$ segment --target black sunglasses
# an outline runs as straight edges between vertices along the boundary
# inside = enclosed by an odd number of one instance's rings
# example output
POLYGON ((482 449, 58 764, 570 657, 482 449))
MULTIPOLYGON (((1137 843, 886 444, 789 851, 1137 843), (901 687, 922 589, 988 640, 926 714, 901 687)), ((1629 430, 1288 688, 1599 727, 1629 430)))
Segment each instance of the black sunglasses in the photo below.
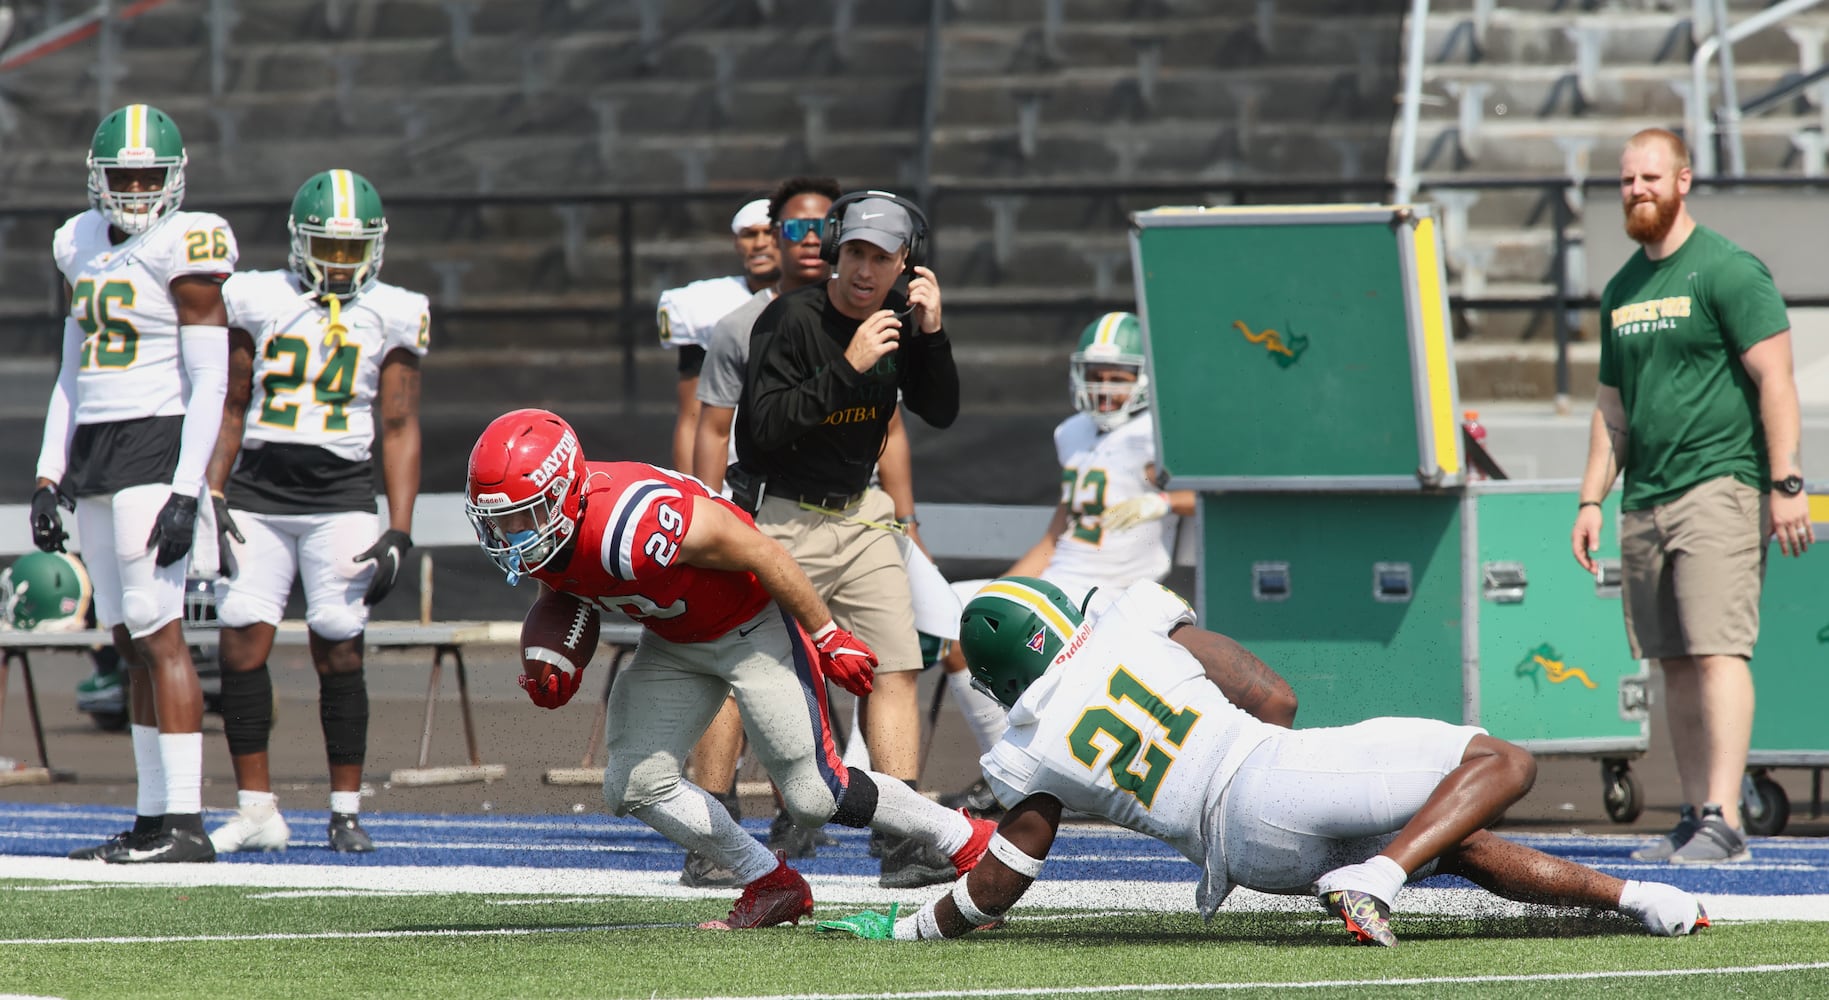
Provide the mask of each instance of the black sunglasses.
POLYGON ((811 232, 823 241, 825 225, 825 217, 809 219, 802 218, 781 220, 779 224, 783 239, 790 243, 799 243, 811 232))

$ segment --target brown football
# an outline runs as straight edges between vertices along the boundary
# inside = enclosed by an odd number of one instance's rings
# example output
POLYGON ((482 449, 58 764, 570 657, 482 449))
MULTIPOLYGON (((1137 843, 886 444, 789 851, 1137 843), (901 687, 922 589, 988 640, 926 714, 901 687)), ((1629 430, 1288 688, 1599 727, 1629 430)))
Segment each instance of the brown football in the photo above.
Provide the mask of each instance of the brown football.
POLYGON ((570 594, 553 592, 543 596, 531 607, 523 621, 520 636, 524 674, 536 681, 542 681, 555 669, 575 669, 587 666, 600 640, 600 613, 596 607, 570 594))

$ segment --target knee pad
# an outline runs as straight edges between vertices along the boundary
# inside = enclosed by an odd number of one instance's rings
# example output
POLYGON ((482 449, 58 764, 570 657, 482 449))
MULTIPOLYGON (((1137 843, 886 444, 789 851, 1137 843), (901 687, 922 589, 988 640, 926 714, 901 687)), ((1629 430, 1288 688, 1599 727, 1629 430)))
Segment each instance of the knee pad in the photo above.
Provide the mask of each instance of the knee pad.
POLYGON ((177 608, 162 618, 160 605, 156 591, 150 588, 131 587, 124 590, 121 608, 123 623, 133 637, 143 637, 168 621, 178 618, 177 608))
POLYGON ((873 819, 878 803, 878 790, 873 780, 866 772, 854 767, 848 768, 849 778, 847 786, 830 821, 842 825, 855 828, 867 827, 873 819))
POLYGON ((221 706, 225 733, 231 754, 237 756, 267 751, 272 723, 272 685, 267 665, 263 663, 255 669, 246 671, 223 671, 221 675, 221 706))
POLYGON ((328 608, 310 609, 306 616, 306 623, 309 630, 324 639, 334 642, 351 639, 365 631, 367 621, 366 616, 346 606, 339 605, 328 608))
POLYGON ((363 670, 319 675, 320 699, 319 703, 320 719, 325 740, 327 760, 332 765, 365 763, 369 707, 363 670))

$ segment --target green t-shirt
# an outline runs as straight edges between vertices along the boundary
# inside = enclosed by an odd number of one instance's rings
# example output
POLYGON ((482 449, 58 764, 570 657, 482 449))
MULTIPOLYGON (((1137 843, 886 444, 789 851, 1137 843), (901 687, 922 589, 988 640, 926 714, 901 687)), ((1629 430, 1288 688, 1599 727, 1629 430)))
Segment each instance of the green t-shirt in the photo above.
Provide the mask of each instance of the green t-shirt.
POLYGON ((1620 460, 1625 480, 1621 509, 1640 510, 1667 503, 1701 483, 1728 475, 1763 492, 1769 477, 1764 430, 1759 412, 1757 388, 1740 359, 1750 347, 1789 328, 1785 307, 1767 268, 1760 260, 1712 230, 1699 225, 1675 253, 1654 263, 1639 249, 1609 282, 1601 297, 1600 383, 1620 390, 1629 432, 1627 454, 1620 460))

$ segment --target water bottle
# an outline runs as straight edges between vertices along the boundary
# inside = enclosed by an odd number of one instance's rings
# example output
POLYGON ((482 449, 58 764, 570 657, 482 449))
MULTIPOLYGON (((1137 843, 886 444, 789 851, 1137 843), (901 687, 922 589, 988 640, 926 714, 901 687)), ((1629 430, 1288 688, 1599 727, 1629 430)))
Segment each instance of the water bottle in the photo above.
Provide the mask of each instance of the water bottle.
MULTIPOLYGON (((1470 409, 1463 412, 1463 427, 1469 439, 1482 450, 1485 448, 1486 430, 1479 420, 1479 411, 1470 409)), ((1468 461, 1468 479, 1484 479, 1488 478, 1477 462, 1468 461)))

